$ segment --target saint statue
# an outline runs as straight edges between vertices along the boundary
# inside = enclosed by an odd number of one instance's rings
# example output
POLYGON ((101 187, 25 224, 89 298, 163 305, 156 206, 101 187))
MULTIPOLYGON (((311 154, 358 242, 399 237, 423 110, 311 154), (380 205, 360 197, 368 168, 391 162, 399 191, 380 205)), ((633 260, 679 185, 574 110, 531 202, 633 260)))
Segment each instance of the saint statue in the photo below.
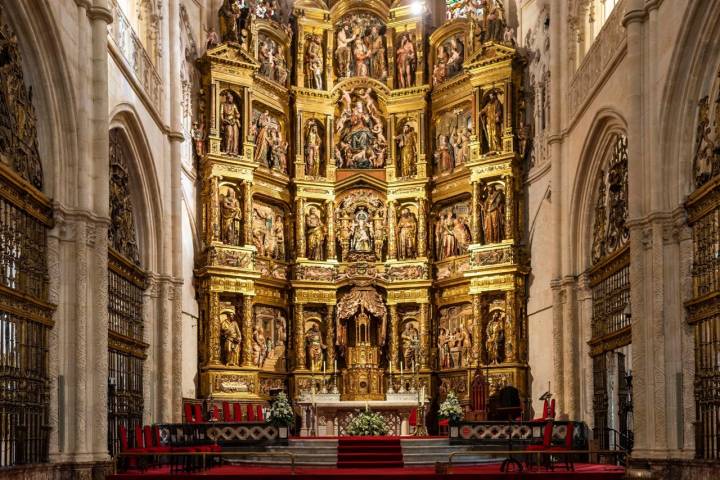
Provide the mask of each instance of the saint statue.
POLYGON ((286 320, 283 315, 279 315, 275 320, 275 325, 277 340, 276 344, 284 350, 285 345, 287 340, 287 333, 286 320))
POLYGON ((319 35, 310 35, 308 38, 308 45, 305 57, 305 68, 306 84, 309 88, 318 89, 324 89, 323 80, 324 58, 323 50, 321 44, 321 40, 319 35))
POLYGON ((454 163, 453 156, 450 150, 449 140, 447 135, 442 134, 438 136, 438 144, 434 156, 438 169, 440 173, 450 173, 454 167, 454 163))
POLYGON ((229 366, 236 366, 240 364, 240 348, 242 336, 239 326, 234 320, 229 312, 223 312, 220 316, 220 330, 223 341, 223 348, 225 356, 225 363, 229 366))
POLYGON ((447 212, 444 217, 442 216, 439 218, 436 224, 436 242, 437 256, 438 260, 442 260, 458 254, 458 242, 456 236, 456 230, 455 226, 456 222, 456 215, 451 212, 447 212))
POLYGON ((223 41, 238 42, 239 38, 240 20, 242 16, 242 8, 238 0, 226 0, 223 4, 219 12, 220 22, 220 29, 223 41))
POLYGON ((505 333, 504 330, 503 313, 500 311, 495 311, 492 318, 488 323, 486 330, 487 337, 486 344, 486 348, 488 356, 488 361, 491 363, 500 363, 504 354, 505 333))
POLYGON ((408 88, 414 85, 414 80, 417 62, 415 47, 408 33, 402 36, 400 41, 400 45, 396 52, 396 61, 398 84, 399 88, 408 88))
POLYGON ((415 131, 409 123, 405 123, 401 134, 397 135, 395 139, 396 140, 400 155, 400 177, 409 177, 416 174, 417 142, 417 135, 415 131))
POLYGON ((310 124, 306 137, 305 148, 306 174, 313 177, 320 177, 321 148, 322 144, 322 139, 319 133, 317 122, 313 121, 310 124))
POLYGON ((489 100, 482 109, 480 114, 483 130, 483 135, 485 138, 487 146, 487 152, 493 152, 502 150, 503 111, 503 106, 499 99, 496 91, 489 92, 489 100))
POLYGON ((265 338, 264 331, 261 325, 256 324, 253 331, 252 343, 253 359, 253 364, 261 368, 266 358, 267 358, 268 350, 265 338))
POLYGON ((234 98, 232 94, 228 91, 225 95, 225 100, 222 104, 221 109, 221 116, 223 131, 224 148, 223 152, 232 155, 238 155, 240 150, 240 129, 241 115, 234 98))
POLYGON ((240 245, 240 234, 242 215, 242 210, 234 189, 229 188, 226 194, 221 196, 220 206, 221 220, 221 242, 231 245, 240 245))
POLYGON ((401 336, 403 360, 404 364, 408 366, 418 362, 419 359, 416 358, 416 350, 419 344, 419 333, 412 322, 407 322, 401 336))
POLYGON ((307 348, 307 355, 310 365, 309 367, 311 371, 317 371, 322 367, 323 357, 323 352, 327 347, 322 340, 322 334, 317 323, 313 323, 309 330, 305 333, 305 340, 307 348))
POLYGON ((344 24, 337 35, 337 47, 335 51, 335 62, 337 66, 338 76, 342 78, 350 76, 351 56, 350 44, 355 41, 356 37, 352 32, 349 24, 344 24))
POLYGON ((398 235, 397 250, 399 259, 402 260, 415 258, 416 254, 417 222, 414 214, 407 208, 403 208, 397 225, 398 235))
POLYGON ((438 345, 440 365, 440 369, 448 369, 452 367, 449 339, 449 335, 445 328, 440 328, 438 339, 438 345))
POLYGON ((204 124, 197 121, 195 121, 192 126, 191 133, 194 145, 195 152, 198 158, 202 158, 205 153, 205 131, 204 124))
POLYGON ((255 128, 255 141, 254 161, 264 165, 269 165, 268 161, 271 157, 270 154, 272 147, 272 137, 271 120, 269 112, 267 110, 259 115, 256 121, 255 128))
POLYGON ((496 185, 492 185, 488 189, 487 197, 481 206, 483 215, 483 231, 486 244, 501 242, 504 238, 505 216, 505 196, 503 190, 496 185))
POLYGON ((351 228, 351 234, 350 243, 351 251, 360 252, 371 252, 372 250, 373 236, 372 225, 370 221, 368 212, 363 208, 358 211, 355 216, 355 219, 351 228))
POLYGON ((281 215, 276 215, 275 220, 272 227, 272 235, 274 239, 273 248, 271 253, 273 258, 279 260, 285 260, 284 239, 284 224, 283 219, 281 215))
POLYGON ((372 77, 381 81, 385 80, 387 76, 387 70, 386 57, 383 37, 380 35, 378 26, 373 26, 367 41, 369 43, 371 72, 370 71, 372 77))
POLYGON ((311 206, 308 211, 305 217, 307 241, 308 257, 311 260, 324 260, 324 244, 326 229, 321 217, 319 210, 315 206, 311 206))

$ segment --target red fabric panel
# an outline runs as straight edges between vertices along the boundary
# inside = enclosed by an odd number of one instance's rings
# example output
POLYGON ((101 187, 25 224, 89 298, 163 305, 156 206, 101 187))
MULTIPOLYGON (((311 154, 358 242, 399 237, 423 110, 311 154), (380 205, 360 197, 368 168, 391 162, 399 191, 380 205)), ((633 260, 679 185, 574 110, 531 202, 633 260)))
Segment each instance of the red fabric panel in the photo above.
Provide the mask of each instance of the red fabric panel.
POLYGON ((410 413, 409 418, 409 425, 414 427, 417 426, 417 409, 413 408, 410 413))
POLYGON ((160 436, 159 428, 156 424, 153 428, 154 447, 161 447, 161 443, 160 436))
POLYGON ((193 423, 192 406, 190 403, 185 403, 184 406, 185 423, 193 423))
POLYGON ((255 418, 255 414, 254 407, 251 403, 246 405, 246 410, 247 414, 246 421, 250 422, 254 422, 256 420, 255 418))
POLYGON ((223 421, 226 422, 232 422, 233 420, 232 413, 231 415, 230 405, 227 401, 223 401, 222 403, 223 413, 223 421))
POLYGON ((438 425, 441 426, 448 426, 449 424, 449 420, 447 419, 441 419, 438 421, 438 425))
POLYGON ((238 403, 234 403, 233 406, 234 417, 233 421, 235 422, 239 422, 243 421, 242 408, 241 410, 242 405, 238 403))
POLYGON ((143 434, 142 429, 140 425, 136 425, 134 428, 135 438, 135 448, 142 449, 143 447, 143 434))
POLYGON ((147 425, 143 427, 144 440, 145 444, 145 448, 151 448, 153 445, 153 441, 151 427, 147 425))
POLYGON ((120 440, 121 452, 124 452, 128 450, 129 446, 128 447, 127 429, 122 423, 119 427, 119 434, 120 440))
POLYGON ((551 446, 553 427, 553 423, 554 422, 551 421, 547 422, 544 428, 543 439, 543 447, 547 448, 551 446))
POLYGON ((212 406, 211 420, 214 421, 219 421, 219 410, 217 406, 215 405, 212 406))
POLYGON ((256 412, 257 410, 257 421, 262 422, 264 422, 264 416, 263 412, 262 405, 257 405, 256 412))
POLYGON ((195 404, 194 406, 195 416, 194 423, 202 423, 204 420, 202 409, 202 405, 200 404, 195 404))
POLYGON ((565 446, 568 450, 572 450, 574 424, 572 422, 568 422, 566 430, 565 446))
POLYGON ((550 408, 549 417, 554 419, 556 416, 556 411, 555 406, 556 404, 554 399, 551 400, 550 408))

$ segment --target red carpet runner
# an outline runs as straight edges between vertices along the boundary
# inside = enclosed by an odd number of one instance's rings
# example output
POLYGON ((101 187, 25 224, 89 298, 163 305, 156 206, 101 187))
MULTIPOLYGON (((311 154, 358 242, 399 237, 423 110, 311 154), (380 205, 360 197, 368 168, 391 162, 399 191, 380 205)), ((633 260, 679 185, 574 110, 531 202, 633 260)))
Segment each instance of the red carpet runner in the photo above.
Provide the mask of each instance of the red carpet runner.
POLYGON ((338 440, 338 453, 337 468, 402 468, 404 464, 400 438, 396 437, 340 437, 338 440))

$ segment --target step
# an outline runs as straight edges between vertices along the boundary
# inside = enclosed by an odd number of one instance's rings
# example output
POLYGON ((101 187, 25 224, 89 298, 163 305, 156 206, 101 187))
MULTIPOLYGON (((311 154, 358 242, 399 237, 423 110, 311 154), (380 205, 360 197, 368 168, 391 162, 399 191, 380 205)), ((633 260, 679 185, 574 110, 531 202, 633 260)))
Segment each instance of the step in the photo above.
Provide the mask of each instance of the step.
POLYGON ((393 462, 391 461, 350 461, 346 462, 337 462, 337 468, 356 468, 360 469, 375 468, 403 468, 403 461, 397 461, 393 462))
POLYGON ((403 450, 400 446, 395 447, 385 446, 380 447, 374 446, 339 446, 337 450, 339 454, 341 453, 368 452, 366 453, 381 452, 396 452, 399 454, 401 454, 403 450))

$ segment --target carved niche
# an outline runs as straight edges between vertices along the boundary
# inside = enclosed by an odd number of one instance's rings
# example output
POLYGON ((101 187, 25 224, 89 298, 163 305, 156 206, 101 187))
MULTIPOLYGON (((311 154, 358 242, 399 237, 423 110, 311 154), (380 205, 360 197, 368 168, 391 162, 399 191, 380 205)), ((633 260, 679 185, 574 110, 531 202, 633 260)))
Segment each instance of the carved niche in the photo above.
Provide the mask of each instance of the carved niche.
POLYGON ((320 90, 324 89, 324 50, 321 36, 316 34, 307 34, 305 38, 306 49, 304 59, 304 69, 305 87, 320 90))
POLYGON ((334 56, 335 73, 338 79, 353 77, 371 77, 384 83, 388 75, 385 34, 387 29, 382 22, 376 15, 369 13, 351 13, 343 17, 336 25, 336 38, 334 56))
POLYGON ((107 233, 110 246, 117 252, 135 264, 140 266, 140 261, 133 207, 133 203, 131 199, 129 183, 130 182, 127 158, 129 154, 128 146, 122 131, 116 128, 109 131, 110 184, 110 211, 111 223, 107 233))
POLYGON ((281 42, 276 38, 264 30, 258 33, 257 59, 260 64, 260 68, 258 74, 268 79, 276 82, 284 86, 288 84, 289 71, 287 58, 285 50, 281 42))
POLYGON ((230 366, 240 366, 241 364, 242 332, 237 318, 235 306, 225 303, 219 315, 220 337, 222 348, 222 360, 225 365, 230 366))
POLYGON ((254 310, 254 319, 252 343, 252 352, 253 364, 260 368, 276 371, 285 371, 286 350, 288 334, 287 318, 285 312, 279 308, 261 305, 255 305, 254 310))
POLYGON ((471 220, 471 209, 469 200, 464 200, 452 204, 439 209, 435 217, 434 226, 435 251, 437 260, 443 260, 452 257, 466 254, 468 247, 472 241, 471 236, 470 224, 471 220))
POLYGON ((399 260, 407 260, 416 258, 418 252, 417 248, 418 230, 417 206, 413 204, 408 203, 402 205, 398 208, 396 226, 397 238, 396 242, 397 254, 399 260))
POLYGON ((417 58, 416 39, 414 33, 403 33, 397 37, 396 42, 397 47, 395 52, 396 58, 395 64, 396 70, 396 84, 397 88, 409 88, 415 85, 415 76, 417 68, 417 58))
POLYGON ((628 174, 627 137, 617 133, 612 141, 612 149, 605 169, 601 170, 594 216, 592 253, 592 259, 593 265, 625 246, 629 239, 629 230, 626 224, 628 213, 628 174))
POLYGON ((305 233, 307 241, 307 257, 311 260, 325 260, 326 238, 327 230, 326 219, 321 206, 317 204, 309 204, 306 208, 304 216, 305 228, 305 233))
POLYGON ((42 167, 39 155, 37 137, 37 118, 33 104, 32 87, 26 89, 22 67, 22 61, 15 33, 4 21, 4 12, 0 9, 0 162, 14 170, 21 177, 39 190, 43 189, 43 176, 42 167))
POLYGON ((709 95, 702 98, 699 103, 694 156, 694 168, 695 185, 698 189, 720 173, 720 72, 719 70, 716 82, 709 95))
POLYGON ((243 245, 243 225, 242 198, 239 190, 235 184, 229 183, 222 183, 219 188, 219 217, 220 225, 219 227, 220 239, 224 244, 238 246, 243 245))
POLYGON ((242 102, 239 94, 229 89, 222 92, 220 96, 220 110, 221 152, 230 155, 240 155, 242 151, 242 110, 242 102))
POLYGON ((462 103, 438 115, 434 122, 434 148, 435 170, 438 174, 449 174, 455 169, 470 161, 470 139, 473 130, 472 109, 470 103, 462 103))
POLYGON ((278 171, 284 174, 288 174, 288 143, 285 138, 286 134, 285 129, 286 122, 280 115, 273 111, 260 105, 256 104, 253 108, 252 131, 255 146, 254 155, 254 161, 271 170, 278 171))
POLYGON ((327 361, 327 352, 328 348, 333 348, 333 339, 327 339, 326 322, 323 322, 323 315, 320 309, 311 309, 305 309, 303 323, 303 339, 304 343, 306 364, 304 367, 314 372, 321 371, 323 363, 327 361))
POLYGON ((500 180, 481 182, 480 202, 479 209, 481 215, 480 220, 483 244, 490 244, 502 242, 505 237, 506 213, 506 205, 505 184, 500 180))
POLYGON ((317 119, 313 118, 306 122, 303 135, 304 149, 305 175, 309 177, 320 178, 325 176, 325 144, 324 140, 325 136, 325 129, 323 123, 317 119))
POLYGON ((458 368, 465 368, 473 366, 472 351, 473 342, 472 331, 473 314, 470 302, 459 305, 447 306, 439 309, 438 335, 438 350, 439 368, 443 370, 458 368))
POLYGON ((374 261, 382 259, 383 248, 386 237, 385 201, 378 193, 370 189, 356 189, 347 192, 340 197, 337 202, 335 222, 341 247, 341 255, 342 261, 357 261, 361 260, 374 261))
POLYGON ((385 166, 387 155, 387 139, 384 134, 385 128, 385 115, 381 108, 377 93, 371 87, 358 87, 349 89, 342 89, 335 109, 336 141, 334 147, 334 154, 337 168, 368 169, 379 169, 385 166))
POLYGON ((504 363, 507 352, 506 346, 507 332, 506 334, 507 314, 506 316, 504 301, 493 301, 489 307, 488 314, 488 321, 485 327, 485 349, 487 357, 487 363, 492 364, 504 363))
POLYGON ((262 202, 257 200, 253 200, 252 239, 258 256, 270 258, 283 261, 286 259, 286 252, 285 241, 286 235, 285 231, 287 223, 286 218, 286 213, 282 208, 262 202))
POLYGON ((414 177, 417 173, 418 135, 416 123, 413 119, 405 119, 399 120, 395 137, 398 178, 407 178, 414 177))
POLYGON ((503 101, 504 95, 503 90, 496 88, 490 88, 483 96, 481 103, 480 117, 481 147, 481 151, 485 154, 503 151, 503 141, 505 110, 503 101))

